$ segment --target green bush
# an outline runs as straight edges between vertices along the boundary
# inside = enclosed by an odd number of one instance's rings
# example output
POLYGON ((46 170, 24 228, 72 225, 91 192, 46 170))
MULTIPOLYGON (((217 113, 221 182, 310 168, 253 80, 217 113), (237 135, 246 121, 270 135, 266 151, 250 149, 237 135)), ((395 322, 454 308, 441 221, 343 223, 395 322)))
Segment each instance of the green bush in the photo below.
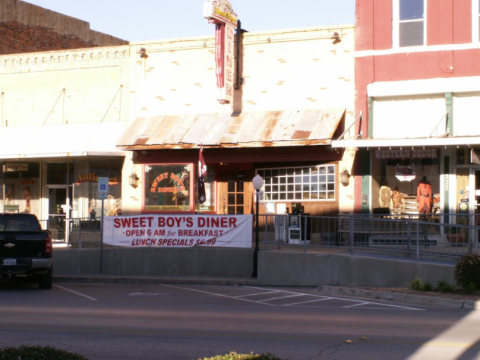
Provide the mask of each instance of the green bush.
POLYGON ((424 284, 422 280, 420 278, 416 277, 415 278, 415 279, 408 283, 407 288, 411 290, 415 290, 420 291, 424 290, 424 284))
POLYGON ((443 293, 450 293, 454 291, 455 290, 455 286, 449 283, 445 280, 440 280, 439 282, 438 280, 437 287, 438 291, 442 292, 443 293))
POLYGON ((421 290, 426 291, 432 291, 433 289, 433 287, 430 282, 424 282, 423 287, 423 289, 421 290))
POLYGON ((255 356, 252 352, 252 354, 237 354, 236 352, 232 352, 226 355, 221 355, 210 358, 198 359, 201 360, 283 360, 269 353, 260 354, 260 355, 256 354, 255 356))
POLYGON ((460 286, 465 292, 470 293, 480 290, 480 254, 469 254, 463 256, 458 262, 456 266, 454 275, 457 286, 460 286))
POLYGON ((467 294, 471 294, 475 292, 477 288, 476 287, 473 283, 469 283, 471 284, 467 284, 463 289, 464 293, 467 294))
POLYGON ((6 347, 0 349, 0 360, 68 360, 88 360, 87 358, 77 354, 72 353, 67 351, 55 349, 51 347, 29 346, 25 346, 23 344, 20 348, 6 347))

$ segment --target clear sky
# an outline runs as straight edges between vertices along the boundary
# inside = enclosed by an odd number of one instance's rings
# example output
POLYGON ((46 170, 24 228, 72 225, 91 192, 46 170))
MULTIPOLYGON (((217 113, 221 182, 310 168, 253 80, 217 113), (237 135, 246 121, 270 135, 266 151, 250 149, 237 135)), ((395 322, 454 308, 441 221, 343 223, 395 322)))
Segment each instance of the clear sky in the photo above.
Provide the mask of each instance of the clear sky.
MULTIPOLYGON (((92 30, 98 31, 130 41, 135 41, 214 35, 214 28, 203 16, 203 0, 47 0, 25 0, 30 3, 70 16, 89 22, 92 30)), ((274 30, 354 23, 355 0, 229 0, 233 8, 242 24, 242 28, 251 31, 274 30)))

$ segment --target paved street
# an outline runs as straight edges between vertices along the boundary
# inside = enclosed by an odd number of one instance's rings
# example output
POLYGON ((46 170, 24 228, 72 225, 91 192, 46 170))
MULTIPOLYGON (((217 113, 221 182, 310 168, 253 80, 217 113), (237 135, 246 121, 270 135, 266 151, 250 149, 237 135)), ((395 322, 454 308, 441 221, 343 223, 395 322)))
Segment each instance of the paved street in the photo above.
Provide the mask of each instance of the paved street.
POLYGON ((101 284, 57 283, 51 291, 41 291, 29 284, 0 284, 0 346, 49 345, 79 353, 92 360, 109 359, 195 359, 227 353, 234 350, 241 353, 255 353, 270 352, 286 359, 480 359, 480 331, 480 311, 434 309, 384 301, 325 296, 310 288, 271 288, 240 286, 137 284, 101 284))

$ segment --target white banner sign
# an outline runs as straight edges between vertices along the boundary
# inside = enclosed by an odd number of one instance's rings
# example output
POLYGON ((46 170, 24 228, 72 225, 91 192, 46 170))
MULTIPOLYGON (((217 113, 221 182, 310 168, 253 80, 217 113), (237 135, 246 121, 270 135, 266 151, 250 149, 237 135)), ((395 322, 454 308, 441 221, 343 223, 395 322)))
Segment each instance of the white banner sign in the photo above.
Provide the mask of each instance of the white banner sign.
POLYGON ((103 235, 104 243, 115 246, 134 247, 144 246, 155 247, 190 247, 197 246, 250 248, 252 244, 252 215, 193 215, 189 216, 179 215, 141 215, 135 216, 104 217, 103 235))

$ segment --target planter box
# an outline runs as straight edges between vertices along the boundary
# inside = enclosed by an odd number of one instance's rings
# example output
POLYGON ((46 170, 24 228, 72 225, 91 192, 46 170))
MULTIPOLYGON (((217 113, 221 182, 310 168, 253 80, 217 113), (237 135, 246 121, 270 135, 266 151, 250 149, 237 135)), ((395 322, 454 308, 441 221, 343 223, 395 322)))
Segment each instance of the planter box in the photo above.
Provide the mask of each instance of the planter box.
POLYGON ((463 233, 459 233, 457 234, 446 234, 446 237, 448 241, 452 244, 456 244, 457 245, 466 243, 465 242, 465 234, 463 233))

